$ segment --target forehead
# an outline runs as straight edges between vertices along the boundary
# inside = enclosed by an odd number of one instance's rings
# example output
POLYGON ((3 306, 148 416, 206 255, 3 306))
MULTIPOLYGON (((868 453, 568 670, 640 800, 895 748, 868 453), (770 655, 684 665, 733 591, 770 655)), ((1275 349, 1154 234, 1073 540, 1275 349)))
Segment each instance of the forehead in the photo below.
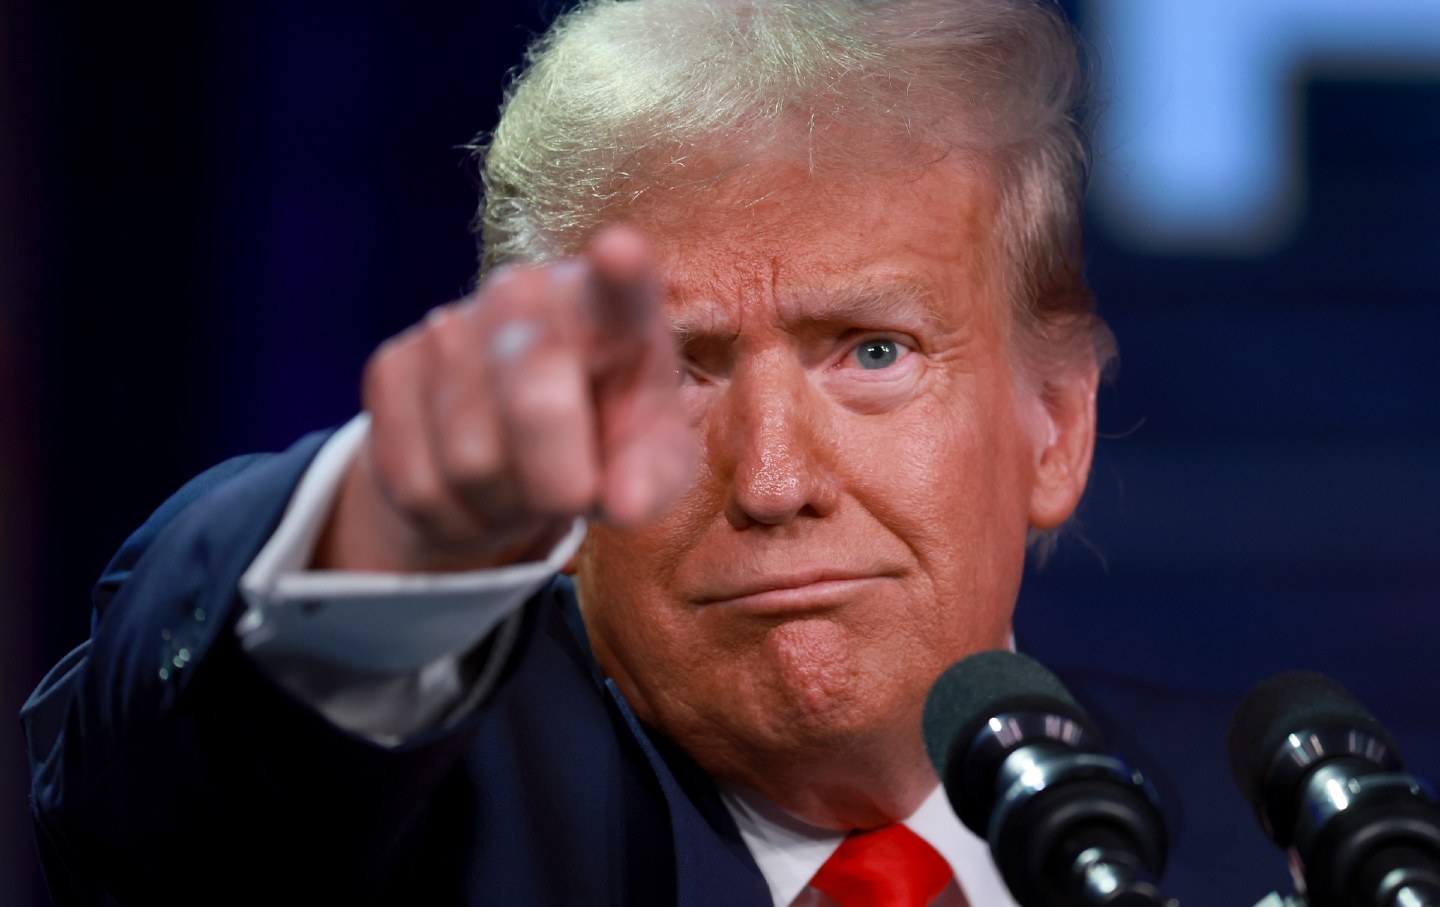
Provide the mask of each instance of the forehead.
POLYGON ((845 173, 819 178, 796 166, 774 166, 745 174, 746 178, 683 197, 656 196, 632 207, 626 216, 650 235, 665 288, 669 313, 682 329, 717 330, 748 306, 765 302, 781 315, 801 316, 814 310, 923 308, 941 315, 961 310, 972 316, 979 300, 992 316, 1001 313, 1004 282, 995 222, 998 194, 982 169, 943 162, 876 173, 845 173))

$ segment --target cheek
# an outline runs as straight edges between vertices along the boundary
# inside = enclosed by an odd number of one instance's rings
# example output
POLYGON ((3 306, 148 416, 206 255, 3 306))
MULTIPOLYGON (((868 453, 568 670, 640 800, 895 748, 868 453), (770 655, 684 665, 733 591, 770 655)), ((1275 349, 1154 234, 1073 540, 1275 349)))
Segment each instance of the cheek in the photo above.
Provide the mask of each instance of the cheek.
POLYGON ((862 420, 875 430, 852 432, 851 461, 864 463, 853 475, 852 486, 859 502, 907 544, 935 586, 938 605, 952 596, 998 602, 992 607, 1010 608, 1023 564, 1033 468, 1029 444, 1008 394, 998 391, 992 394, 935 396, 924 406, 911 406, 891 419, 862 420))
POLYGON ((578 558, 576 579, 587 623, 607 638, 619 633, 628 635, 637 628, 649 627, 664 619, 666 591, 674 571, 672 548, 657 527, 627 532, 592 523, 578 558))
MULTIPOLYGON (((604 672, 628 688, 632 664, 638 673, 667 675, 689 657, 684 650, 693 643, 679 624, 683 615, 675 602, 674 578, 678 566, 695 545, 703 522, 690 494, 657 522, 639 530, 623 531, 593 523, 577 558, 576 580, 584 617, 596 658, 604 672)), ((626 689, 627 696, 635 696, 633 689, 626 689)))
POLYGON ((857 425, 846 458, 864 465, 857 477, 864 486, 916 514, 966 534, 991 528, 980 517, 998 517, 1009 499, 1018 499, 1025 480, 1022 452, 1015 420, 1002 406, 980 408, 967 400, 954 404, 911 407, 894 419, 874 419, 872 425, 857 425))

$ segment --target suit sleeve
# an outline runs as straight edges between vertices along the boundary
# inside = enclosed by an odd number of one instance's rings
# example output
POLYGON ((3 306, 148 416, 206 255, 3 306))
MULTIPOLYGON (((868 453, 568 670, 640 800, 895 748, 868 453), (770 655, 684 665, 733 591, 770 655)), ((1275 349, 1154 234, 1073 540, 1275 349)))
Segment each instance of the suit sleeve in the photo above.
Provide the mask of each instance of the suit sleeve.
POLYGON ((405 844, 433 791, 464 752, 474 730, 475 718, 386 747, 338 728, 272 682, 240 649, 233 628, 244 609, 237 596, 238 580, 279 522, 289 497, 324 438, 315 435, 280 455, 231 461, 190 482, 123 545, 96 587, 93 637, 53 669, 22 711, 32 762, 32 801, 41 849, 57 903, 100 903, 103 892, 125 903, 290 901, 305 896, 371 902, 403 872, 405 844))

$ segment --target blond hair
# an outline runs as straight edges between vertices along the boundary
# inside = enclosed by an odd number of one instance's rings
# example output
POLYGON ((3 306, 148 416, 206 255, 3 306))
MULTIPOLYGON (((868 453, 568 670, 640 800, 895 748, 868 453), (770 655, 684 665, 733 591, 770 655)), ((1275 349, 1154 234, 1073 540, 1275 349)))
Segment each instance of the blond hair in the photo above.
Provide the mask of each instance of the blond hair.
POLYGON ((575 252, 598 226, 646 194, 685 192, 746 174, 746 164, 765 155, 802 155, 814 172, 838 165, 881 167, 903 146, 923 155, 962 155, 986 165, 999 184, 998 237, 1012 268, 1012 303, 1024 358, 1069 359, 1078 352, 1108 361, 1112 343, 1082 276, 1079 219, 1089 155, 1081 118, 1087 91, 1073 33, 1062 15, 1048 3, 1021 0, 588 0, 563 16, 530 49, 525 67, 509 86, 499 124, 488 142, 479 143, 484 195, 477 223, 483 249, 481 271, 508 261, 543 261, 575 252))

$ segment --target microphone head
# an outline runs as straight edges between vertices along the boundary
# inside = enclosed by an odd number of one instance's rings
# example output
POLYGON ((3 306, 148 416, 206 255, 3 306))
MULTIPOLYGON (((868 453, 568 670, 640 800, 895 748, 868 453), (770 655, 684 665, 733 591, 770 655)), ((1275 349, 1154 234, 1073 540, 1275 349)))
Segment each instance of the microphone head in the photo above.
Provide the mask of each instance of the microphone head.
POLYGON ((1106 878, 1106 904, 1160 904, 1154 882, 1164 869, 1167 837, 1161 818, 1139 774, 1100 752, 1100 738, 1091 721, 1057 678, 1034 660, 1008 651, 986 651, 970 656, 947 669, 932 687, 925 704, 922 725, 926 748, 957 817, 970 829, 988 841, 994 861, 1018 904, 1102 903, 1098 890, 1076 901, 1095 864, 1106 878))
POLYGON ((1336 682, 1318 673, 1295 671, 1277 675, 1261 683, 1244 698, 1234 712, 1226 737, 1227 754, 1232 775, 1249 803, 1261 811, 1269 793, 1265 789, 1272 765, 1293 733, 1327 731, 1359 731, 1370 735, 1394 753, 1394 742, 1385 730, 1351 694, 1336 682))
POLYGON ((951 766, 963 760, 970 745, 991 718, 1009 712, 1036 711, 1070 718, 1098 740, 1099 736, 1088 717, 1056 677, 1032 658, 1009 651, 993 650, 974 654, 949 667, 936 681, 927 697, 923 713, 922 728, 928 754, 942 780, 948 776, 951 766))

